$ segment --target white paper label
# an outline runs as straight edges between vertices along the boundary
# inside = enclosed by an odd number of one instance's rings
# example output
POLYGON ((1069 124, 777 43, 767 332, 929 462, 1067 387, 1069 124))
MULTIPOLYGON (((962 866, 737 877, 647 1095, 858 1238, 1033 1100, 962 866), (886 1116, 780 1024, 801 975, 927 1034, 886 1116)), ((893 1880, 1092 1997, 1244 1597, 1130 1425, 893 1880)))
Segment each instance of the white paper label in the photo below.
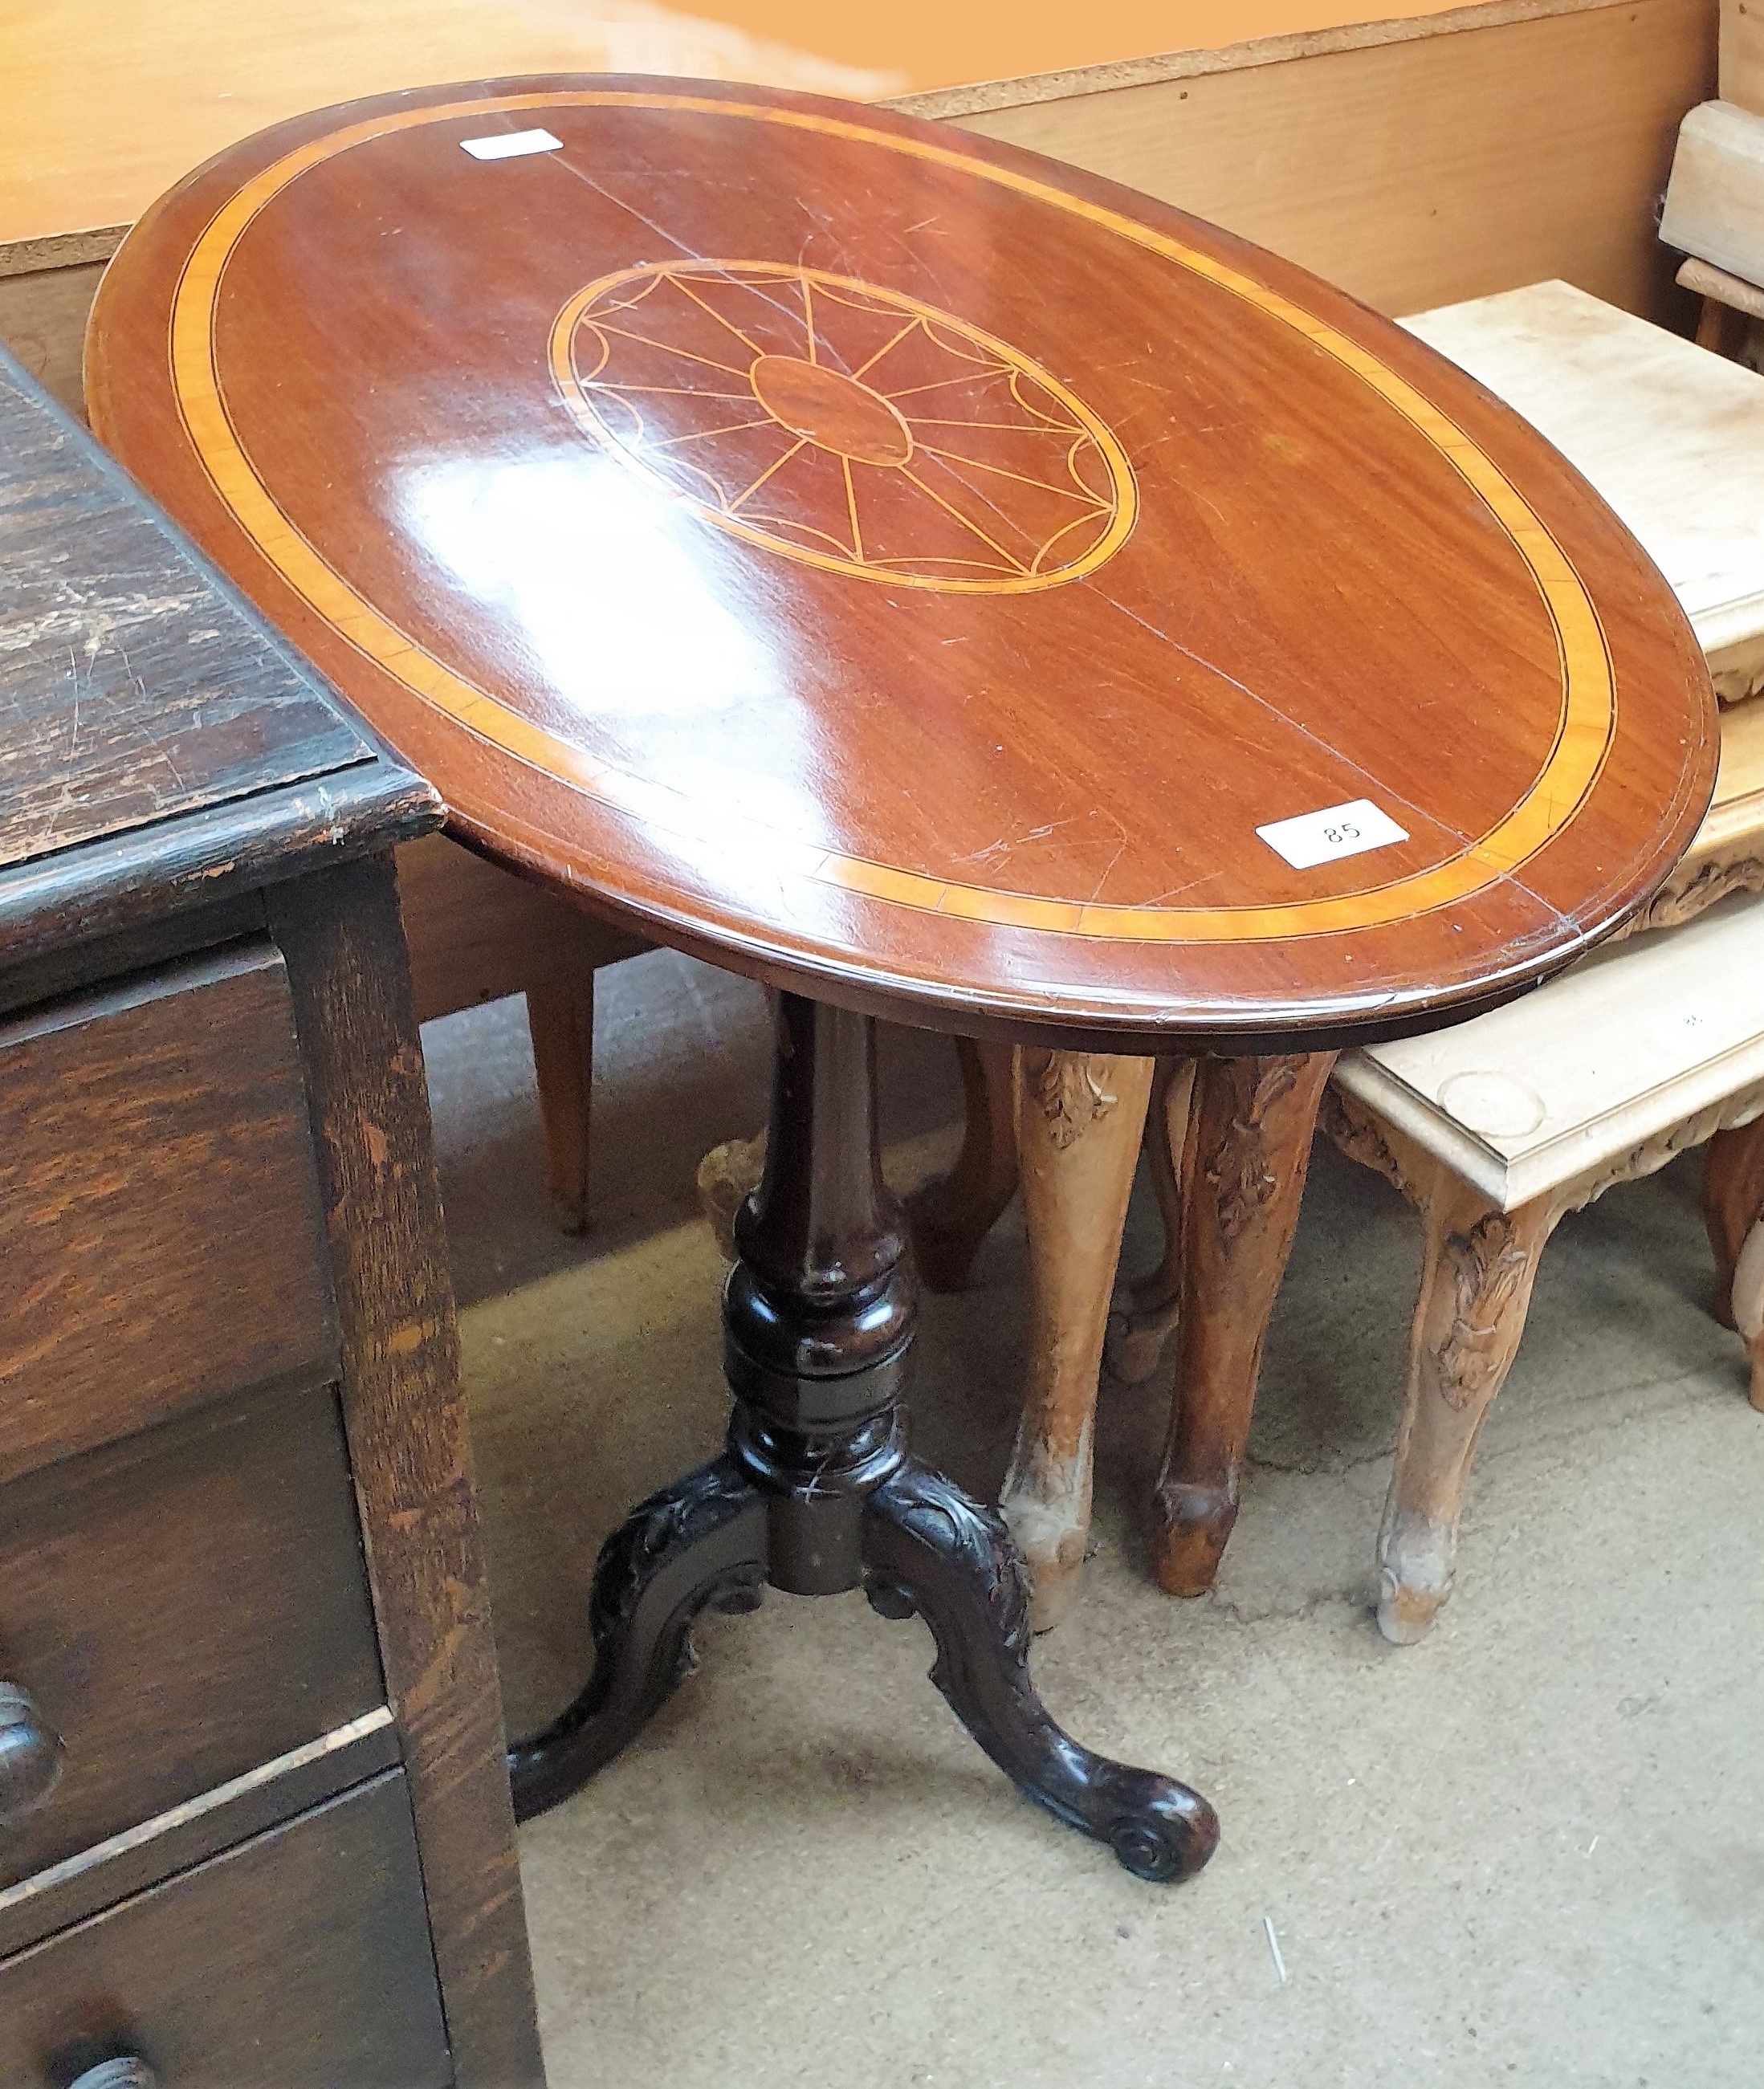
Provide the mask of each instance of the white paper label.
POLYGON ((1363 799, 1256 828, 1256 834, 1294 869, 1305 869, 1352 856, 1410 839, 1406 832, 1370 801, 1363 799))
POLYGON ((560 149, 562 141, 544 129, 534 129, 461 140, 463 150, 480 161, 492 161, 560 149))

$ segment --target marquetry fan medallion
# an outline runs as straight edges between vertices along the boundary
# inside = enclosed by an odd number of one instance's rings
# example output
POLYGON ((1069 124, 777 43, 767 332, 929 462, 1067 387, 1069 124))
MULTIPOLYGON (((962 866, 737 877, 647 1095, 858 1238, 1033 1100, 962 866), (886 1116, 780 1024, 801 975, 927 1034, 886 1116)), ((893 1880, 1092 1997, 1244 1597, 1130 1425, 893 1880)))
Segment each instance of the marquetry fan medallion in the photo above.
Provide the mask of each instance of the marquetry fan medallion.
POLYGON ((564 400, 586 432, 646 479, 689 503, 706 520, 770 550, 835 573, 905 587, 989 594, 1041 590, 1093 573, 1124 543, 1135 521, 1137 493, 1127 458, 1106 425, 1058 380, 1023 353, 950 314, 899 292, 808 268, 740 260, 649 264, 599 279, 569 301, 553 327, 551 362, 564 400))

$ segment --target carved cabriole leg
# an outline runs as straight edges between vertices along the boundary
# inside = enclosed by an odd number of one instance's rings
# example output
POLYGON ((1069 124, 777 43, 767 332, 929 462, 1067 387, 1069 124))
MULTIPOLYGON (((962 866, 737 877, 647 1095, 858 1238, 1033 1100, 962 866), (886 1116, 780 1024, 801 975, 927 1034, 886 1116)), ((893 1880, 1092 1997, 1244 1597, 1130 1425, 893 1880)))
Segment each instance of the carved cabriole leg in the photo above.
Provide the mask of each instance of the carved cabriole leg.
POLYGON ((1740 1095, 1659 1132, 1507 1215, 1356 1098, 1337 1089, 1330 1092, 1324 1122, 1343 1152, 1381 1173, 1423 1210, 1427 1239, 1423 1284, 1411 1334, 1410 1390, 1380 1542, 1380 1628, 1392 1641, 1406 1645, 1423 1636, 1449 1593, 1466 1479, 1481 1426, 1518 1348, 1541 1250, 1563 1215, 1590 1203, 1612 1186, 1650 1174, 1693 1146, 1709 1141, 1702 1201, 1720 1278, 1718 1303, 1729 1297, 1751 1356, 1753 1403, 1764 1410, 1764 1117, 1739 1130, 1721 1130, 1723 1115, 1742 1115, 1758 1101, 1740 1095))
POLYGON ((1753 1405, 1764 1412, 1764 1114, 1743 1127, 1718 1132, 1708 1144, 1705 1158, 1702 1197, 1704 1216, 1717 1266, 1716 1315, 1727 1325, 1737 1327, 1745 1340, 1751 1366, 1750 1398, 1753 1405))
POLYGON ((1084 1558, 1090 1517, 1093 1424, 1109 1303, 1152 1084, 1152 1061, 1027 1049, 1018 1054, 1018 1142, 1029 1246, 1028 1379, 1024 1410, 998 1504, 1030 1572, 1034 1628, 1045 1631, 1069 1608, 1084 1558))
POLYGON ((1211 1587, 1237 1513, 1240 1475, 1267 1326, 1294 1236, 1316 1115, 1334 1054, 1208 1059, 1197 1062, 1182 1163, 1182 1295, 1170 1432, 1154 1496, 1154 1564, 1160 1585, 1172 1594, 1199 1595, 1211 1587))
POLYGON ((960 1068, 964 1097, 964 1132, 962 1147, 951 1173, 922 1182, 905 1202, 920 1278, 928 1289, 941 1293, 958 1291, 965 1285, 978 1249, 1016 1192, 1018 1173, 1013 1105, 1011 1047, 959 1038, 953 1039, 960 1068))
POLYGON ((1147 1125, 1145 1147, 1163 1229, 1164 1249, 1157 1266, 1145 1276, 1119 1285, 1109 1315, 1105 1344, 1105 1368, 1123 1384, 1140 1384, 1155 1374, 1179 1315, 1182 1275, 1181 1190, 1178 1175, 1194 1083, 1195 1062, 1167 1057, 1157 1061, 1147 1125))
POLYGON ((1403 1169, 1423 1208, 1426 1242, 1421 1289, 1412 1328, 1407 1399, 1379 1543, 1379 1627, 1393 1644, 1410 1644, 1425 1635, 1450 1592, 1466 1478, 1481 1428, 1518 1349, 1541 1252, 1559 1219, 1574 1200, 1554 1192, 1505 1214, 1443 1165, 1411 1155, 1403 1169))
POLYGON ((1736 1327, 1745 1341, 1750 1365, 1749 1398, 1754 1408, 1764 1413, 1764 1215, 1761 1215, 1744 1244, 1737 1263, 1732 1294, 1736 1327))
POLYGON ((917 1297, 901 1211, 882 1178, 876 1117, 874 1025, 866 1018, 779 994, 772 1101, 763 1176, 735 1218, 736 1259, 723 1296, 724 1365, 734 1400, 725 1456, 643 1503, 602 1551, 593 1596, 595 1671, 574 1704, 542 1735, 510 1752, 517 1809, 524 1817, 567 1795, 630 1739, 690 1666, 690 1624, 707 1605, 751 1609, 765 1584, 804 1595, 864 1588, 884 1616, 924 1615, 938 1648, 933 1679, 976 1738, 1028 1798, 1110 1847, 1129 1869, 1155 1881, 1185 1877, 1210 1856, 1218 1826, 1208 1804, 1179 1782, 1094 1756, 1061 1732, 1039 1704, 1028 1676, 1027 1598, 1022 1566, 1002 1523, 905 1452, 903 1405, 917 1297))

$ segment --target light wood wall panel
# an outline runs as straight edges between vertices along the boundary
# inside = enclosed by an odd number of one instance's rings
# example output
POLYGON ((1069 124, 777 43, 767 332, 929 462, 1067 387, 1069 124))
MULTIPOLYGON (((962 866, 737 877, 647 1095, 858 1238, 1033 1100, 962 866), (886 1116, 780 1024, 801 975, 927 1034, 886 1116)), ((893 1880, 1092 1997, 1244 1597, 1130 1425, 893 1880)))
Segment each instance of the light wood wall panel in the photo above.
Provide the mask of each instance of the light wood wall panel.
POLYGON ((1375 24, 989 88, 909 97, 900 103, 1106 174, 1209 218, 1303 263, 1384 311, 1408 312, 1558 276, 1622 307, 1683 328, 1689 311, 1655 230, 1680 118, 1715 91, 1717 0, 1509 0, 1407 23, 1375 24))
MULTIPOLYGON (((895 104, 1071 161, 1195 211, 1297 260, 1384 311, 1404 313, 1556 276, 1624 307, 1689 331, 1693 302, 1672 285, 1674 258, 1659 245, 1655 225, 1682 114, 1715 92, 1719 0, 1495 0, 1414 20, 1376 23, 903 97, 895 104)), ((61 398, 77 404, 81 335, 99 267, 120 230, 0 245, 0 337, 61 398), (83 265, 43 268, 51 252, 83 265)))
POLYGON ((1757 114, 1764 114, 1764 0, 1720 0, 1719 91, 1721 97, 1757 114))

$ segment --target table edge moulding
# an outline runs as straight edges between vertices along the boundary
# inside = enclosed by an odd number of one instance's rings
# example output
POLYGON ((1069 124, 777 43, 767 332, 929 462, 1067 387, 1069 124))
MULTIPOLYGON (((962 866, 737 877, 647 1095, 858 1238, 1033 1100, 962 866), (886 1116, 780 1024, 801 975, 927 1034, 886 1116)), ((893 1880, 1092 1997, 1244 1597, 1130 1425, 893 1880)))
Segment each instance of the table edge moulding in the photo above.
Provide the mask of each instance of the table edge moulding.
MULTIPOLYGON (((1612 668, 1606 654, 1617 643, 1558 543, 1481 441, 1560 489, 1575 483, 1522 422, 1440 357, 1293 266, 1114 183, 942 126, 804 95, 609 77, 477 84, 354 104, 281 125, 224 153, 150 209, 122 245, 101 291, 88 344, 87 400, 95 424, 281 624, 427 768, 449 801, 450 823, 477 846, 650 934, 861 1011, 944 1028, 1098 1050, 1158 1043, 1251 1051, 1301 1033, 1318 1047, 1375 1040, 1449 1010, 1470 1012, 1534 984, 1632 913, 1696 830, 1713 786, 1714 717, 1682 720, 1702 740, 1642 846, 1572 915, 1537 924, 1521 951, 1456 987, 1371 950, 1371 939, 1494 888, 1517 890, 1513 876, 1620 783, 1640 676, 1706 684, 1704 662, 1675 599, 1660 587, 1612 668), (633 833, 682 817, 665 792, 577 751, 496 702, 387 621, 290 530, 238 444, 215 388, 208 344, 219 280, 239 238, 281 190, 353 140, 472 114, 513 127, 551 101, 601 109, 629 98, 692 114, 729 109, 834 138, 857 132, 923 165, 994 182, 1206 279, 1321 350, 1456 468, 1537 574, 1564 658, 1563 727, 1537 782, 1491 830, 1412 875, 1371 875, 1339 898, 1218 910, 1046 899, 868 860, 726 818, 726 846, 764 844, 789 893, 836 894, 843 937, 792 929, 793 907, 718 902, 628 861, 633 833), (554 827, 485 792, 477 771, 420 725, 423 712, 461 722, 533 779, 549 772, 599 800, 591 845, 561 848, 554 827), (1285 993, 1187 984, 1182 967, 1155 960, 1174 941, 1201 960, 1276 937, 1291 972, 1285 993), (169 299, 144 280, 169 242, 192 252, 169 299), (172 361, 163 378, 139 365, 147 340, 169 326, 172 361), (1344 934, 1377 980, 1363 989, 1331 954, 1344 934), (1630 701, 1613 703, 1613 671, 1630 701)), ((1595 501, 1591 554, 1637 562, 1633 589, 1644 600, 1652 577, 1626 534, 1595 501)))

